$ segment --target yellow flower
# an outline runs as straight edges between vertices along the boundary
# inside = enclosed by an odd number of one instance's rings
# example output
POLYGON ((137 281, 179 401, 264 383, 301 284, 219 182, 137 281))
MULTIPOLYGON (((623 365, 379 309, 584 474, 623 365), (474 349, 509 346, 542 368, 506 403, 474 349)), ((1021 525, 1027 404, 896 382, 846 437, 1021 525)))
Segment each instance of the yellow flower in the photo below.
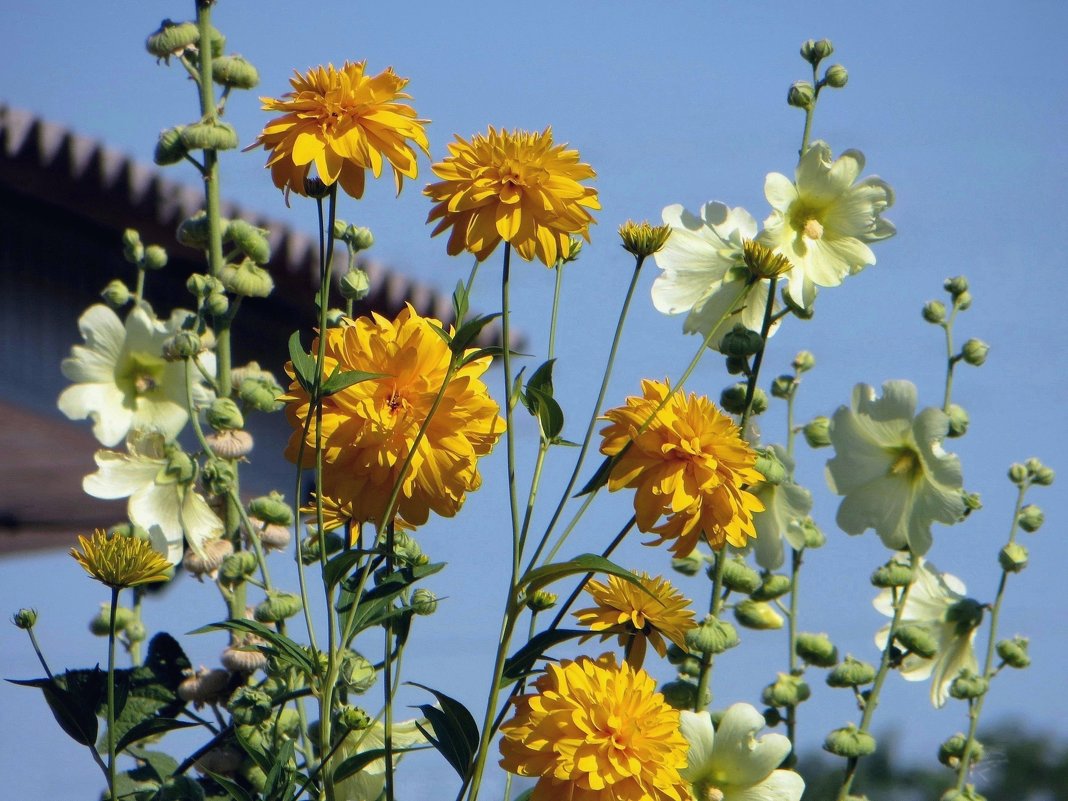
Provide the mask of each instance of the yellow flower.
MULTIPOLYGON (((377 314, 352 320, 344 319, 339 327, 328 329, 323 374, 328 376, 336 369, 377 373, 388 377, 360 382, 323 399, 323 494, 356 523, 384 524, 381 518, 404 463, 446 377, 452 353, 435 329, 441 322, 419 316, 409 304, 393 322, 377 314)), ((481 377, 491 362, 485 356, 456 369, 405 474, 396 512, 409 525, 423 525, 431 511, 449 518, 462 506, 466 492, 477 489, 481 483, 476 460, 490 451, 505 427, 481 377)), ((285 454, 295 462, 306 417, 312 411, 303 466, 314 465, 316 426, 308 395, 295 380, 287 396, 287 416, 294 429, 285 454)))
POLYGON ((670 549, 677 557, 691 553, 701 536, 716 550, 728 542, 739 548, 756 535, 752 515, 765 509, 759 499, 746 490, 764 479, 754 467, 757 455, 741 436, 738 427, 705 397, 671 391, 666 382, 642 380, 643 397, 629 396, 626 406, 610 410, 604 415, 612 423, 602 430, 601 452, 610 456, 621 455, 610 474, 608 486, 612 492, 625 487, 636 489, 634 501, 638 529, 659 535, 656 545, 674 539, 670 549), (669 515, 663 525, 655 525, 662 515, 669 515))
POLYGON ((679 729, 679 714, 655 691, 656 681, 646 673, 624 664, 618 667, 610 654, 594 660, 587 657, 549 665, 535 685, 538 693, 517 697, 514 717, 501 726, 501 767, 520 776, 539 777, 530 801, 603 801, 680 801, 690 798, 688 786, 678 774, 686 765, 688 746, 679 729))
MULTIPOLYGON (((355 518, 356 514, 352 500, 343 501, 323 495, 323 530, 327 533, 343 527, 347 527, 347 541, 350 548, 360 547, 361 527, 360 521, 355 518)), ((309 527, 314 528, 317 524, 317 515, 316 494, 312 491, 310 502, 304 506, 300 507, 300 511, 308 516, 305 522, 309 527)), ((398 516, 394 520, 395 529, 399 531, 412 530, 412 526, 398 516)))
POLYGON ((653 226, 647 221, 636 223, 630 219, 620 227, 618 232, 622 240, 623 248, 634 255, 646 257, 660 251, 664 246, 672 231, 669 225, 653 226))
POLYGON ((305 182, 313 165, 320 180, 328 186, 338 181, 345 192, 355 198, 363 196, 367 168, 378 178, 386 160, 392 168, 398 194, 405 176, 414 179, 417 175, 415 144, 429 156, 428 141, 423 128, 426 120, 417 119, 414 109, 400 101, 411 98, 403 91, 409 80, 397 76, 390 68, 375 76, 365 76, 365 62, 346 62, 339 71, 331 65, 317 67, 302 75, 298 72, 290 81, 293 90, 280 99, 262 98, 264 110, 283 112, 281 116, 268 123, 250 149, 260 145, 270 153, 266 166, 270 168, 274 184, 283 191, 306 195, 305 182))
POLYGON ((540 133, 497 131, 490 127, 487 135, 476 134, 469 143, 458 136, 449 146, 450 155, 432 167, 441 180, 423 191, 436 202, 426 221, 440 220, 432 236, 452 227, 447 247, 450 256, 468 250, 480 261, 485 260, 503 239, 528 261, 536 257, 549 268, 571 252, 569 234, 579 234, 589 242, 588 228, 594 221, 589 211, 600 209, 596 190, 579 183, 596 175, 590 166, 579 162, 579 152, 553 143, 551 127, 540 133))
POLYGON ((85 570, 91 577, 115 589, 134 587, 149 583, 169 581, 171 574, 171 564, 163 555, 154 550, 148 542, 131 536, 115 535, 110 536, 101 529, 97 529, 90 537, 78 536, 81 551, 74 547, 68 552, 85 570))
POLYGON ((579 623, 595 632, 609 632, 602 635, 602 641, 619 631, 619 643, 626 648, 626 661, 636 669, 642 666, 648 640, 661 657, 666 655, 664 636, 685 650, 685 632, 694 626, 694 613, 688 608, 689 600, 683 596, 663 577, 651 577, 644 572, 639 575, 641 587, 614 575, 608 575, 606 584, 593 580, 587 581, 585 589, 595 600, 597 607, 579 610, 574 613, 579 623))

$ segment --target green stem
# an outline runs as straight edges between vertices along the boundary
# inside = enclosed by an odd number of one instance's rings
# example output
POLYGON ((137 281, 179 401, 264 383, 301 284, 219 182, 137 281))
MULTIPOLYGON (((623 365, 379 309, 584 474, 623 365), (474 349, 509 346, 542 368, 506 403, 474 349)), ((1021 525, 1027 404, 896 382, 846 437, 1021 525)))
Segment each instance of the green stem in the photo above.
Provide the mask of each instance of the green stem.
MULTIPOLYGON (((385 644, 383 678, 384 702, 384 723, 383 744, 385 752, 385 787, 386 801, 394 801, 394 766, 392 748, 392 699, 393 693, 392 670, 392 619, 387 619, 384 626, 385 644)), ((386 525, 386 562, 387 574, 391 574, 393 570, 395 543, 395 526, 391 519, 386 525)))
POLYGON ((954 372, 956 364, 960 359, 959 355, 954 353, 953 336, 953 327, 959 307, 955 298, 953 308, 947 320, 942 323, 942 327, 945 333, 946 349, 946 375, 943 406, 943 412, 948 415, 951 403, 954 372))
MULTIPOLYGON (((722 590, 724 569, 727 558, 726 546, 714 552, 715 562, 713 570, 712 584, 709 607, 709 615, 717 619, 721 611, 723 598, 722 590)), ((694 704, 694 712, 699 711, 706 706, 705 697, 710 692, 711 670, 713 662, 712 653, 704 652, 701 657, 697 688, 694 704)))
POLYGON ((801 147, 799 151, 799 156, 802 156, 808 147, 815 110, 822 87, 821 83, 817 78, 817 64, 812 64, 812 84, 814 88, 814 95, 811 105, 805 111, 805 120, 801 147))
POLYGON ((556 265, 555 270, 556 274, 550 324, 547 359, 552 360, 555 353, 555 341, 557 330, 557 326, 559 306, 559 300, 561 296, 563 269, 566 263, 562 261, 556 265))
MULTIPOLYGON (((800 571, 803 560, 803 549, 791 549, 791 576, 788 621, 788 662, 791 675, 799 675, 798 659, 796 653, 798 606, 798 590, 800 571)), ((786 723, 787 735, 792 747, 796 747, 797 706, 787 706, 786 723)))
POLYGON ((107 773, 110 798, 115 800, 115 781, 116 777, 115 768, 116 757, 115 750, 115 676, 116 634, 116 616, 120 589, 112 586, 111 591, 108 652, 107 693, 107 773))
POLYGON ((134 296, 134 306, 140 306, 143 296, 146 270, 142 267, 138 267, 137 270, 136 282, 134 296))

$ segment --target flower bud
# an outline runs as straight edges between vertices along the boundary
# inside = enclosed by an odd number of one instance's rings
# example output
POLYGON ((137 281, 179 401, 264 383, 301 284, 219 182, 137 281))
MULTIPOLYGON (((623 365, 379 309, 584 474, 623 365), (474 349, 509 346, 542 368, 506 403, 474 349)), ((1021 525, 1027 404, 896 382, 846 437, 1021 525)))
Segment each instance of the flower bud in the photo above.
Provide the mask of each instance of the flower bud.
POLYGON ((772 447, 757 450, 757 459, 754 467, 764 478, 765 483, 777 486, 787 479, 787 470, 772 447))
POLYGON ((252 673, 267 666, 267 656, 251 646, 263 643, 258 637, 247 636, 240 644, 236 643, 229 646, 222 652, 220 660, 224 667, 233 672, 242 673, 252 673))
POLYGON ((761 712, 763 716, 767 727, 772 728, 779 725, 784 722, 784 718, 778 709, 774 707, 768 707, 761 712))
MULTIPOLYGON (((319 537, 313 533, 301 541, 301 560, 304 565, 309 566, 320 561, 320 551, 324 546, 319 537)), ((345 545, 343 537, 335 531, 325 533, 325 552, 328 556, 341 550, 345 545)))
POLYGON ((219 538, 205 542, 202 547, 204 555, 199 555, 191 549, 186 552, 183 561, 183 567, 198 579, 205 575, 214 579, 220 566, 225 558, 233 553, 233 546, 229 540, 224 538, 219 538))
POLYGON ((989 349, 989 346, 984 342, 975 338, 965 341, 961 351, 963 360, 967 363, 973 366, 980 366, 985 363, 989 349))
POLYGON ((266 230, 254 226, 243 220, 237 219, 229 222, 225 229, 224 237, 231 242, 246 256, 258 265, 266 264, 270 260, 271 252, 266 230))
POLYGON ((748 360, 743 357, 738 357, 728 356, 725 361, 726 371, 731 375, 739 375, 748 372, 748 360))
POLYGON ((237 404, 230 397, 216 398, 206 412, 206 418, 209 424, 217 431, 243 428, 245 423, 244 418, 237 404))
POLYGON ((326 316, 327 328, 337 328, 341 326, 346 317, 344 310, 337 308, 328 308, 326 316))
POLYGON ((229 299, 224 293, 218 292, 208 295, 205 299, 203 305, 208 314, 217 317, 225 315, 229 308, 229 299))
MULTIPOLYGON (((721 406, 728 412, 741 415, 744 411, 746 384, 737 384, 725 390, 721 396, 721 406)), ((768 396, 761 388, 755 387, 750 408, 750 414, 754 416, 761 414, 768 409, 768 396)))
POLYGON ((166 18, 161 24, 161 27, 147 37, 145 44, 147 51, 158 59, 167 59, 173 55, 179 55, 199 41, 199 30, 197 25, 192 22, 176 23, 166 18))
MULTIPOLYGON (((938 748, 938 762, 955 770, 959 765, 967 743, 967 737, 962 733, 958 733, 946 739, 938 748)), ((970 757, 973 763, 981 761, 984 753, 984 748, 978 740, 973 740, 970 757)))
POLYGON ((240 55, 222 55, 213 59, 212 66, 212 81, 226 88, 250 90, 259 84, 259 75, 256 67, 240 55))
POLYGON ((126 261, 132 264, 137 265, 141 262, 144 256, 144 247, 141 241, 138 231, 131 229, 125 229, 122 235, 123 254, 126 261))
POLYGON ((274 290, 274 282, 269 272, 249 259, 245 259, 238 264, 226 264, 220 271, 219 276, 227 290, 238 296, 263 298, 268 296, 274 290))
POLYGON ((237 479, 237 470, 233 462, 213 456, 205 464, 201 474, 201 481, 211 494, 221 496, 227 495, 235 486, 237 479))
POLYGON ((739 645, 740 639, 734 626, 728 622, 719 620, 709 616, 699 625, 687 630, 684 641, 692 653, 715 655, 739 645))
POLYGON ((1029 533, 1034 533, 1041 527, 1044 521, 1044 514, 1040 508, 1033 504, 1028 504, 1021 509, 1017 518, 1020 528, 1029 533))
MULTIPOLYGON (((177 241, 182 244, 194 248, 204 250, 208 249, 210 233, 209 220, 204 211, 199 211, 179 224, 176 234, 177 241)), ((200 296, 207 295, 207 291, 192 293, 200 296)), ((220 220, 224 231, 228 220, 220 220)))
POLYGON ((999 657, 1010 667, 1017 669, 1024 669, 1032 663, 1028 653, 1028 639, 1023 637, 1016 637, 1011 640, 1002 640, 997 642, 996 651, 999 657))
POLYGON ((946 292, 955 297, 956 297, 969 290, 969 285, 967 279, 963 276, 956 276, 945 280, 943 285, 946 292))
POLYGON ((672 568, 683 575, 690 576, 696 575, 701 569, 705 562, 705 558, 699 550, 696 549, 686 556, 673 558, 671 562, 672 568))
POLYGON ((737 324, 723 336, 719 349, 725 356, 743 358, 756 354, 760 349, 762 342, 760 335, 740 324, 737 324))
POLYGON ((1052 484, 1054 480, 1055 474, 1054 470, 1044 465, 1040 465, 1034 472, 1032 478, 1032 482, 1037 485, 1044 486, 1048 486, 1052 484))
POLYGON ((871 576, 870 580, 873 586, 880 588, 898 588, 908 586, 912 580, 912 572, 909 566, 896 560, 891 560, 884 565, 876 569, 871 576))
POLYGON ((783 399, 787 399, 792 395, 794 388, 794 379, 792 375, 785 374, 775 378, 771 385, 771 395, 776 398, 783 399))
POLYGON ((764 576, 760 586, 753 590, 751 596, 754 601, 772 601, 785 595, 790 591, 790 577, 782 575, 778 573, 770 573, 764 576))
POLYGON ((977 627, 981 624, 984 612, 984 606, 976 600, 969 598, 964 598, 951 605, 946 611, 945 615, 947 622, 954 623, 956 632, 959 636, 963 636, 977 627))
POLYGON ((240 583, 253 574, 258 566, 255 554, 251 551, 243 550, 227 556, 223 559, 219 569, 219 580, 225 584, 232 585, 240 583))
POLYGON ((870 755, 876 750, 876 741, 870 734, 858 730, 854 724, 850 724, 845 727, 834 730, 828 734, 823 745, 824 750, 844 758, 857 758, 870 755))
POLYGON ((807 372, 813 369, 816 363, 815 357, 810 351, 802 350, 796 354, 791 364, 795 371, 799 373, 807 372))
POLYGON ((830 420, 825 416, 818 416, 805 425, 802 430, 803 435, 808 445, 813 448, 819 448, 826 447, 831 445, 830 431, 830 420))
POLYGON ((159 270, 166 266, 168 259, 167 253, 165 249, 158 245, 149 245, 144 250, 144 255, 140 263, 146 270, 159 270))
MULTIPOLYGON (((722 582, 728 589, 748 595, 758 588, 762 583, 759 573, 748 565, 741 558, 732 558, 725 561, 722 573, 722 582)), ((715 567, 711 565, 708 569, 709 578, 713 578, 715 567)))
POLYGON ((982 509, 981 497, 978 493, 974 493, 963 491, 962 496, 965 506, 965 510, 962 519, 967 516, 973 511, 977 511, 982 509))
POLYGON ((277 492, 272 492, 268 495, 258 497, 249 502, 248 507, 249 514, 267 523, 287 526, 291 526, 293 522, 293 514, 292 509, 285 501, 283 496, 277 492))
POLYGON ((213 150, 218 151, 236 149, 239 142, 237 133, 234 127, 228 123, 215 120, 203 120, 186 126, 181 130, 181 143, 188 150, 213 150))
MULTIPOLYGON (((101 604, 99 613, 90 621, 89 628, 90 632, 96 636, 108 636, 110 632, 110 604, 101 604)), ((134 618, 133 610, 120 606, 115 609, 115 632, 121 632, 134 618)))
POLYGON ((677 672, 681 678, 698 679, 702 669, 701 659, 696 656, 688 655, 677 665, 677 672))
POLYGON ((782 628, 784 621, 771 605, 765 602, 746 599, 737 604, 734 608, 734 615, 739 624, 747 628, 758 630, 773 630, 782 628))
POLYGON ((810 39, 802 44, 800 51, 802 58, 815 66, 823 59, 832 54, 834 50, 832 43, 826 39, 814 40, 810 39))
POLYGON ((358 731, 369 728, 373 722, 371 717, 362 709, 349 705, 344 705, 337 710, 335 722, 339 730, 339 733, 346 732, 358 731))
POLYGON ((698 690, 697 685, 687 680, 681 679, 662 684, 660 691, 669 705, 678 710, 692 710, 697 706, 696 702, 698 690))
POLYGON ((303 607, 300 597, 291 593, 275 591, 269 592, 267 598, 255 607, 254 618, 261 623, 274 623, 282 621, 300 612, 303 607))
POLYGON ((188 152, 182 140, 182 136, 185 126, 176 126, 161 132, 154 150, 153 161, 160 166, 168 166, 182 161, 188 152))
POLYGON ((824 77, 824 83, 831 88, 843 88, 848 83, 848 72, 844 66, 840 64, 832 64, 826 71, 824 77))
POLYGON ((278 399, 284 391, 270 375, 258 377, 248 378, 241 381, 237 389, 241 401, 257 411, 268 413, 279 410, 284 404, 278 399))
POLYGON ((377 675, 371 662, 357 652, 350 650, 343 653, 339 677, 339 681, 347 690, 359 694, 364 693, 374 685, 377 675))
POLYGON ((254 442, 252 436, 246 431, 237 428, 209 434, 205 438, 212 453, 219 458, 231 460, 242 458, 248 455, 253 448, 254 442))
POLYGON ((1022 485, 1028 478, 1028 470, 1023 464, 1017 463, 1013 463, 1008 470, 1008 476, 1011 482, 1018 486, 1022 485))
POLYGON ((304 178, 303 194, 307 197, 313 199, 323 199, 329 196, 331 189, 320 178, 309 175, 304 178))
POLYGON ((339 217, 335 217, 332 232, 332 237, 337 240, 346 240, 346 230, 350 227, 348 223, 339 217))
POLYGON ((412 610, 415 614, 426 616, 432 615, 437 610, 438 600, 434 593, 427 589, 419 588, 413 592, 410 605, 412 610))
MULTIPOLYGON (((289 545, 292 539, 292 533, 290 527, 286 525, 273 524, 267 523, 253 516, 250 520, 254 527, 261 544, 267 551, 284 549, 289 545)), ((246 540, 249 538, 246 531, 246 540)))
POLYGON ((664 246, 671 233, 671 228, 666 225, 654 226, 647 221, 639 223, 629 220, 617 229, 622 241, 622 247, 628 252, 639 257, 647 257, 661 250, 664 246))
POLYGON ((934 324, 940 324, 944 322, 946 318, 946 307, 941 301, 933 300, 926 303, 923 308, 922 313, 923 319, 928 322, 934 324))
POLYGON ((187 702, 193 703, 197 709, 206 704, 215 704, 223 701, 230 681, 230 675, 226 670, 202 668, 200 671, 186 678, 178 685, 177 692, 178 697, 187 702))
POLYGON ((989 683, 987 679, 969 670, 962 670, 951 682, 949 689, 950 696, 959 700, 967 700, 977 698, 987 693, 989 683))
POLYGON ((904 650, 924 659, 932 658, 937 652, 938 648, 938 639, 928 628, 921 624, 904 624, 894 634, 895 640, 904 650))
POLYGON ((191 331, 183 330, 166 339, 162 345, 161 354, 166 361, 174 362, 193 357, 203 350, 203 344, 201 338, 191 331))
POLYGON ((558 598, 555 593, 542 590, 538 590, 526 597, 525 603, 528 609, 535 612, 547 611, 556 605, 558 598))
POLYGON ((258 688, 243 686, 238 689, 231 698, 227 706, 235 722, 241 725, 257 725, 267 720, 272 711, 272 703, 269 695, 258 688))
POLYGON ((805 549, 814 549, 822 547, 826 542, 826 537, 815 523, 811 517, 807 517, 799 521, 792 521, 790 524, 791 527, 795 525, 800 528, 804 541, 805 549))
POLYGON ((784 306, 797 318, 803 320, 809 320, 813 318, 815 313, 814 304, 810 304, 806 307, 800 306, 784 288, 780 296, 784 306))
POLYGON ((346 229, 345 240, 352 252, 358 252, 369 249, 374 245, 374 237, 370 229, 365 227, 350 226, 346 229))
POLYGON ((26 630, 32 629, 38 618, 37 610, 30 608, 21 608, 12 616, 12 621, 16 627, 26 630))
POLYGON ((147 632, 145 626, 141 621, 134 619, 124 627, 123 632, 128 643, 132 643, 143 642, 147 636, 147 632))
POLYGON ((788 105, 806 110, 811 108, 815 99, 815 92, 811 83, 807 81, 796 81, 789 87, 787 99, 788 105))
POLYGON ((363 269, 357 268, 349 271, 342 276, 339 282, 339 289, 341 296, 347 300, 359 301, 364 299, 370 293, 370 280, 368 274, 363 269))
POLYGON ((776 707, 795 707, 809 698, 811 693, 809 686, 800 676, 796 676, 786 673, 779 673, 776 681, 766 686, 762 692, 762 699, 765 704, 776 707))
POLYGON ((971 308, 972 304, 972 292, 962 292, 953 299, 953 302, 956 307, 962 311, 965 311, 971 308))
POLYGON ((124 306, 130 301, 132 294, 126 284, 120 280, 114 279, 108 283, 101 293, 101 297, 108 305, 114 309, 118 309, 124 306))
POLYGON ((858 660, 851 656, 847 656, 844 661, 835 666, 827 675, 826 682, 829 686, 839 688, 863 686, 870 683, 874 680, 876 673, 875 667, 869 663, 858 660))
POLYGON ((1021 572, 1027 566, 1028 560, 1028 552, 1025 547, 1016 543, 1010 543, 1003 548, 1000 552, 998 558, 999 564, 1005 572, 1015 573, 1021 572))
POLYGON ((948 411, 949 425, 947 436, 953 438, 963 436, 967 431, 970 421, 968 414, 962 407, 956 404, 951 404, 948 411))
POLYGON ((799 633, 795 641, 795 652, 799 658, 811 665, 825 668, 834 666, 838 661, 838 654, 837 649, 826 634, 806 633, 799 633))

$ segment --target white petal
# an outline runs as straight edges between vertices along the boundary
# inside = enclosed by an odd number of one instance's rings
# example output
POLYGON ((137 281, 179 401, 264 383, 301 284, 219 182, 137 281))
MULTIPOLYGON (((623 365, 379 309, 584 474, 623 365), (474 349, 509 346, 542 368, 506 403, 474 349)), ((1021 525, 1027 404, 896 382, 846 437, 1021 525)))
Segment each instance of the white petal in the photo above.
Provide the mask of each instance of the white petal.
POLYGON ((75 420, 90 418, 93 422, 93 435, 105 446, 114 446, 120 442, 130 429, 133 413, 131 409, 124 405, 124 395, 114 384, 98 383, 79 383, 66 388, 59 396, 58 409, 69 418, 75 420))
POLYGON ((888 476, 852 490, 843 500, 836 516, 837 525, 848 534, 860 534, 868 528, 874 528, 887 547, 896 550, 903 549, 907 544, 908 520, 911 509, 911 493, 906 480, 896 477, 888 476))
POLYGON ((749 704, 740 703, 732 705, 725 713, 715 733, 715 745, 710 765, 712 774, 720 781, 727 785, 742 786, 757 784, 771 774, 782 762, 791 750, 789 738, 772 732, 758 739, 754 735, 766 725, 763 715, 749 704))
POLYGON ((765 779, 758 784, 742 788, 726 788, 723 797, 723 801, 800 801, 805 788, 805 783, 800 775, 790 770, 775 770, 765 779))
POLYGON ((709 711, 694 712, 684 709, 680 714, 680 732, 689 744, 687 767, 680 771, 680 776, 685 780, 692 783, 698 781, 707 773, 714 749, 715 734, 709 711))
MULTIPOLYGON (((713 347, 718 347, 724 334, 733 328, 737 322, 745 325, 752 315, 751 307, 759 291, 759 284, 748 285, 743 281, 732 281, 719 284, 716 290, 691 311, 684 324, 684 330, 688 333, 699 333, 704 336, 712 335, 709 341, 713 347)), ((766 287, 763 292, 766 298, 766 287)))
POLYGON ((132 522, 148 531, 156 538, 162 537, 167 544, 168 559, 172 560, 175 553, 180 559, 183 548, 183 533, 179 511, 178 484, 157 484, 153 482, 141 488, 130 497, 128 512, 132 522), (153 533, 153 527, 159 530, 153 533))
POLYGON ((133 416, 132 427, 144 430, 157 431, 161 433, 169 440, 173 440, 183 429, 188 419, 188 415, 184 403, 180 405, 167 400, 160 401, 145 397, 137 398, 135 414, 133 416))
POLYGON ((868 416, 877 421, 899 420, 897 419, 911 420, 914 414, 917 400, 917 391, 915 385, 906 380, 889 380, 882 384, 882 396, 876 400, 872 388, 860 383, 854 390, 854 407, 857 412, 868 416))
POLYGON ((208 505, 204 498, 188 486, 178 489, 183 496, 180 521, 186 540, 194 551, 199 554, 203 554, 203 543, 211 539, 221 537, 225 530, 224 525, 208 505))
POLYGON ((96 350, 75 344, 71 350, 72 355, 61 362, 61 371, 65 377, 76 383, 103 383, 114 384, 114 375, 116 363, 112 354, 105 350, 96 350))
POLYGON ((103 358, 115 364, 122 349, 124 338, 124 327, 117 315, 108 307, 102 304, 95 304, 87 309, 78 320, 78 327, 88 349, 97 352, 103 358))
POLYGON ((99 471, 83 478, 83 490, 91 496, 104 499, 114 499, 127 497, 152 484, 156 475, 164 465, 161 461, 137 459, 115 451, 99 450, 94 456, 99 471))
POLYGON ((948 698, 949 685, 962 669, 978 673, 978 665, 973 646, 975 630, 962 637, 954 633, 955 625, 946 623, 947 639, 943 641, 941 650, 936 659, 932 676, 931 695, 932 704, 937 708, 943 706, 948 698))
POLYGON ((797 189, 793 182, 780 173, 768 173, 765 180, 765 197, 772 208, 783 214, 787 212, 791 204, 797 200, 797 189))

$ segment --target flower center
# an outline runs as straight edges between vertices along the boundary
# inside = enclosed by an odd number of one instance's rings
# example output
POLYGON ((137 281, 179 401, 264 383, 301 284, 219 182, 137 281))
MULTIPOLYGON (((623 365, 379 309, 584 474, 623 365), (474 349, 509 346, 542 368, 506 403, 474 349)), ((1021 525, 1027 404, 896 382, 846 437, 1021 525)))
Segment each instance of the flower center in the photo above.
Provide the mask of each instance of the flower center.
POLYGON ((511 160, 506 160, 501 166, 499 170, 499 179, 502 184, 509 187, 523 187, 527 185, 522 167, 511 160))
POLYGON ((810 239, 817 240, 822 238, 824 231, 823 225, 816 218, 809 218, 804 223, 802 230, 803 235, 810 239))
POLYGON ((723 791, 712 785, 708 784, 697 788, 697 796, 700 801, 723 801, 724 795, 723 791))
POLYGON ((116 371, 116 383, 127 393, 138 397, 148 395, 160 385, 165 363, 162 358, 141 352, 132 352, 127 354, 116 371))
POLYGON ((889 471, 891 475, 900 476, 909 479, 914 479, 922 474, 922 464, 917 453, 913 450, 909 448, 902 448, 894 454, 894 458, 889 471))

